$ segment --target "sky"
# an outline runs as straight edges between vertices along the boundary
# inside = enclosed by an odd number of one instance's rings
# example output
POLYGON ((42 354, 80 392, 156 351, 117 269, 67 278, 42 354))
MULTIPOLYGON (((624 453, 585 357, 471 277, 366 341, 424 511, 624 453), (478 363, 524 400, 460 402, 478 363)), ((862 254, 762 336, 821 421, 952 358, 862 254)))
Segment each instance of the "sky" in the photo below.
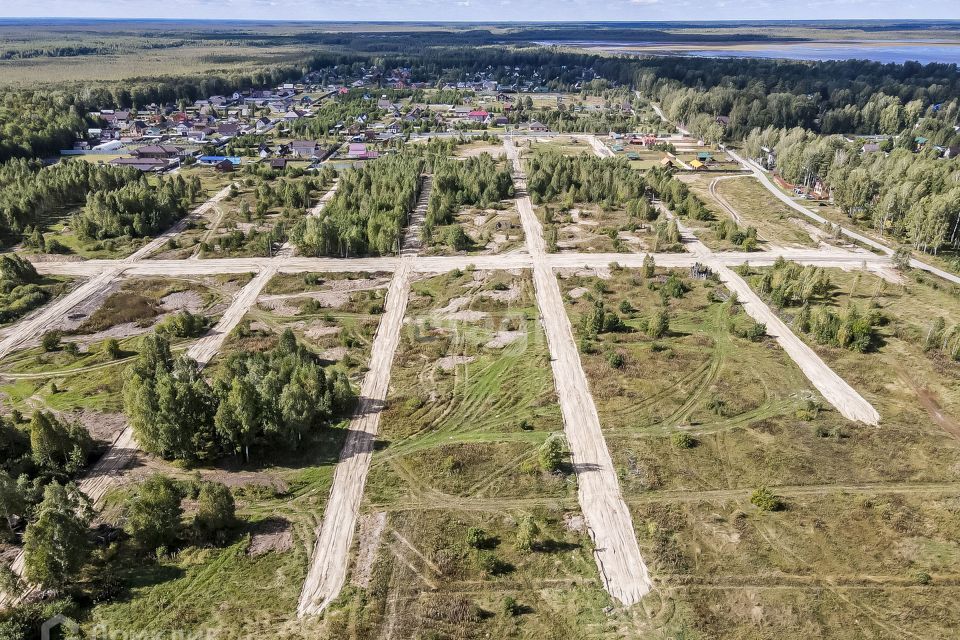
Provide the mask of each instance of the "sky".
POLYGON ((358 21, 593 21, 795 19, 812 20, 847 19, 960 19, 960 0, 163 0, 159 2, 140 0, 35 0, 24 2, 0 0, 0 17, 56 17, 317 20, 358 21))

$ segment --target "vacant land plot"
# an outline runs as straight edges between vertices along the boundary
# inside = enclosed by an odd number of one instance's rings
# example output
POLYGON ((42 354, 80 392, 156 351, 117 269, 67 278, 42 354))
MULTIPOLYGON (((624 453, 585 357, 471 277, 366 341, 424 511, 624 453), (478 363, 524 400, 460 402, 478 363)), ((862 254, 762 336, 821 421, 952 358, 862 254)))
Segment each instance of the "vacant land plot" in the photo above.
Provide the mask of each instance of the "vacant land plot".
MULTIPOLYGON (((233 634, 253 634, 259 637, 318 637, 320 622, 300 624, 296 619, 297 598, 308 567, 314 529, 325 507, 333 472, 345 434, 346 422, 323 431, 296 451, 279 451, 253 466, 230 460, 186 472, 151 458, 127 474, 131 481, 159 470, 188 481, 195 477, 220 481, 232 487, 242 522, 221 545, 193 546, 186 540, 182 548, 151 562, 122 555, 114 559, 127 597, 93 608, 88 625, 107 624, 114 629, 152 629, 160 633, 183 629, 216 629, 233 634)), ((255 307, 224 344, 224 353, 271 348, 285 328, 292 328, 299 339, 332 365, 346 371, 356 389, 368 362, 370 344, 382 307, 384 290, 390 278, 380 274, 308 274, 278 275, 268 284, 255 307)), ((110 495, 103 518, 111 524, 123 516, 119 505, 128 490, 122 488, 110 495)), ((219 364, 212 362, 211 376, 219 364)))
POLYGON ((413 284, 404 333, 394 365, 388 406, 382 418, 380 450, 374 455, 349 587, 328 611, 330 637, 551 637, 559 633, 598 638, 615 628, 617 616, 609 618, 599 611, 610 602, 601 587, 577 504, 575 480, 561 454, 554 471, 546 470, 540 453, 562 428, 543 334, 537 321, 532 282, 528 273, 467 271, 423 279, 413 284))
MULTIPOLYGON (((757 180, 749 176, 721 177, 690 173, 679 176, 708 207, 714 215, 716 221, 734 220, 742 228, 754 227, 757 231, 758 244, 761 249, 773 246, 784 247, 816 247, 822 244, 832 244, 835 240, 830 232, 810 222, 770 194, 757 180)), ((710 247, 716 250, 727 250, 735 247, 729 241, 719 239, 714 224, 700 224, 695 230, 698 236, 710 247)), ((691 226, 698 223, 690 220, 691 226)))
MULTIPOLYGON (((695 637, 936 637, 960 622, 937 604, 945 592, 953 593, 960 570, 960 535, 953 505, 959 492, 960 444, 937 427, 918 400, 897 414, 870 386, 899 401, 908 385, 878 374, 877 363, 856 368, 824 351, 824 358, 875 405, 884 417, 879 428, 850 423, 829 407, 774 342, 763 336, 712 279, 695 280, 686 273, 659 271, 652 277, 614 268, 604 279, 590 273, 567 273, 561 282, 580 341, 582 358, 626 499, 631 506, 642 552, 673 611, 662 619, 686 626, 695 637), (781 503, 755 500, 772 511, 755 506, 754 492, 766 485, 781 503), (593 330, 598 301, 604 307, 599 331, 593 330), (938 619, 909 612, 937 610, 938 619), (666 310, 667 329, 657 321, 666 310)), ((945 408, 947 391, 934 387, 945 408)))
POLYGON ((620 207, 606 208, 596 204, 576 203, 569 209, 555 202, 534 207, 535 211, 545 227, 545 235, 549 246, 557 252, 601 252, 640 253, 652 250, 655 239, 654 225, 629 216, 626 209, 620 207))

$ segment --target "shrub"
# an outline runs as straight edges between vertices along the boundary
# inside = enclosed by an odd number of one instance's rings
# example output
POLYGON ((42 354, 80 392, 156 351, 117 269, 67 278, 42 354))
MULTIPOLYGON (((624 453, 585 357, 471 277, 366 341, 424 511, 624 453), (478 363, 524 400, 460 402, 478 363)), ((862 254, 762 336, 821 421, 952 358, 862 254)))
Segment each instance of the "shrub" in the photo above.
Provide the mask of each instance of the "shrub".
POLYGON ((477 527, 470 527, 467 532, 466 539, 468 545, 473 548, 478 549, 489 549, 496 545, 496 539, 488 534, 484 529, 477 527))
POLYGON ((213 482, 207 482, 202 485, 198 498, 198 510, 194 520, 194 524, 200 533, 208 539, 234 524, 235 520, 235 504, 233 496, 228 488, 224 484, 213 482))
POLYGON ((680 449, 689 449, 695 447, 697 443, 697 440, 689 434, 685 432, 674 432, 671 437, 671 441, 674 447, 680 449))
POLYGON ((44 351, 51 352, 58 350, 61 344, 61 333, 58 331, 52 331, 45 334, 44 335, 41 340, 41 345, 44 351))
POLYGON ((763 511, 780 511, 784 506, 782 499, 764 486, 758 488, 752 493, 750 502, 763 511))
POLYGON ((559 471, 566 458, 566 451, 562 437, 558 434, 553 434, 544 441, 539 450, 538 455, 541 468, 545 471, 550 472, 559 471))
POLYGON ((625 363, 624 357, 620 352, 612 351, 608 354, 607 359, 609 364, 612 368, 619 369, 623 367, 625 363))
POLYGON ((104 347, 105 351, 111 359, 116 360, 121 358, 123 354, 119 342, 114 338, 110 338, 105 343, 104 347))

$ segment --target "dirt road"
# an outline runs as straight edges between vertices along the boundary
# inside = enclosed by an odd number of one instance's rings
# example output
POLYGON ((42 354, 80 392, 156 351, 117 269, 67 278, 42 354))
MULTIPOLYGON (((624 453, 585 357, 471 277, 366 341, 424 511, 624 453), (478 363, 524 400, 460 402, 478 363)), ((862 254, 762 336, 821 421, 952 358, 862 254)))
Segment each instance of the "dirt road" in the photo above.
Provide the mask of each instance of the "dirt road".
POLYGON ((873 425, 879 424, 880 415, 863 397, 838 375, 802 340, 794 334, 778 316, 768 307, 742 278, 724 265, 713 263, 711 265, 722 281, 730 290, 736 292, 739 300, 748 314, 756 321, 766 324, 768 334, 775 338, 781 346, 825 399, 839 411, 847 419, 873 425))
POLYGON ((420 235, 427 211, 432 190, 433 179, 430 174, 423 177, 417 202, 411 215, 401 241, 401 256, 414 256, 420 253, 422 243, 420 235))
POLYGON ((208 211, 229 195, 232 184, 228 185, 176 223, 163 233, 150 241, 125 259, 125 262, 136 262, 146 258, 166 244, 168 240, 178 235, 187 228, 188 224, 194 220, 205 215, 208 211))
POLYGON ((528 250, 533 260, 534 281, 537 301, 551 356, 551 365, 564 424, 564 429, 578 483, 578 498, 587 528, 595 545, 595 558, 604 587, 616 599, 626 605, 635 604, 654 587, 641 556, 629 510, 620 491, 619 482, 601 429, 598 415, 580 359, 556 277, 544 251, 542 228, 533 211, 529 197, 526 193, 522 166, 511 141, 506 141, 507 155, 513 162, 515 176, 519 178, 517 204, 526 236, 528 250))
POLYGON ((385 309, 372 346, 370 367, 361 385, 359 405, 349 427, 349 432, 334 475, 331 492, 319 530, 308 574, 303 586, 298 606, 299 617, 317 615, 337 596, 345 583, 352 542, 376 436, 379 430, 380 413, 387 398, 392 362, 398 345, 410 287, 411 266, 409 260, 401 260, 387 292, 385 309))
POLYGON ((205 366, 219 350, 227 336, 239 323, 256 301, 260 293, 276 272, 272 267, 264 269, 239 291, 215 327, 193 345, 188 351, 187 355, 197 361, 201 366, 205 366))

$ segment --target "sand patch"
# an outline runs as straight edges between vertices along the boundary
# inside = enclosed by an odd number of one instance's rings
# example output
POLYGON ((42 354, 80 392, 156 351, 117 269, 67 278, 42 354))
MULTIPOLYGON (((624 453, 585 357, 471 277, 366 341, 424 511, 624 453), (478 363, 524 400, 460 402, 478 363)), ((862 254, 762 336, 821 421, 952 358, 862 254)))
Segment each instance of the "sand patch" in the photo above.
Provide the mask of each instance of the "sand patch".
POLYGON ((305 337, 312 339, 317 339, 328 336, 339 334, 342 328, 338 326, 333 326, 313 325, 305 331, 305 337))
POLYGON ((576 533, 582 534, 586 532, 586 527, 584 517, 578 513, 568 512, 563 515, 563 521, 565 528, 576 533))
POLYGON ((176 312, 186 310, 192 313, 197 313, 203 309, 204 305, 204 299, 199 293, 193 290, 187 290, 185 291, 172 293, 160 299, 160 304, 165 311, 176 312))
MULTIPOLYGON (((461 308, 470 302, 470 298, 466 297, 456 297, 451 299, 447 306, 437 311, 436 315, 448 320, 472 322, 484 319, 489 315, 486 312, 476 311, 461 308)), ((474 276, 476 279, 476 272, 474 276)))
POLYGON ((333 362, 341 361, 346 356, 348 349, 342 345, 324 350, 318 355, 321 359, 333 362))
POLYGON ((363 588, 369 587, 373 566, 386 523, 386 512, 378 512, 362 516, 359 527, 359 549, 355 568, 350 583, 363 588))
POLYGON ((503 302, 508 302, 517 300, 520 296, 520 287, 515 285, 511 285, 506 289, 498 290, 484 291, 479 294, 481 297, 503 302))
POLYGON ((498 331, 492 340, 488 341, 485 345, 486 348, 497 349, 503 348, 511 344, 526 335, 526 331, 498 331))
POLYGON ((473 356, 446 356, 437 360, 437 366, 444 371, 452 371, 457 365, 470 363, 477 359, 473 356))
POLYGON ((573 289, 569 292, 569 296, 573 299, 578 299, 582 297, 588 293, 589 289, 585 287, 578 287, 573 289))

